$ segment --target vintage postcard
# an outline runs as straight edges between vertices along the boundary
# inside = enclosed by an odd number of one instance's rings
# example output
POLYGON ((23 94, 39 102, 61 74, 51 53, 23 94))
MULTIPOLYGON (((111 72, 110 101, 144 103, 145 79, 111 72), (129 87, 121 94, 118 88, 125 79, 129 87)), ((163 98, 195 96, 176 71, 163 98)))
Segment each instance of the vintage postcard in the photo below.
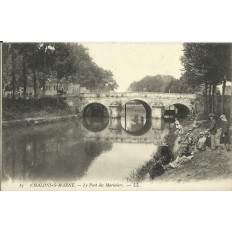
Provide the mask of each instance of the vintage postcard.
POLYGON ((232 190, 232 150, 231 142, 232 126, 232 43, 86 43, 82 42, 70 43, 41 42, 33 43, 14 43, 2 42, 1 47, 1 91, 2 155, 1 190, 48 190, 55 191, 122 190, 126 191, 149 190, 232 190))

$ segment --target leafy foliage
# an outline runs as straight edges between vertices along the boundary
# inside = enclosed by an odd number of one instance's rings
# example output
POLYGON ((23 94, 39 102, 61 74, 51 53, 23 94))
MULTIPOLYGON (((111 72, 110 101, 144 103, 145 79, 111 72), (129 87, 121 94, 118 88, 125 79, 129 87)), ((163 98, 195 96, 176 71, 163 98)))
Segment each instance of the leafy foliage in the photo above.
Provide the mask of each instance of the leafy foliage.
POLYGON ((229 63, 229 54, 230 56, 229 50, 230 44, 210 43, 184 43, 184 54, 181 60, 184 67, 184 72, 183 76, 187 82, 189 84, 193 86, 202 84, 206 81, 212 84, 217 85, 222 83, 224 76, 227 76, 227 78, 230 78, 229 71, 230 64, 229 63))
POLYGON ((128 89, 129 90, 135 92, 181 92, 181 90, 179 87, 179 80, 175 79, 173 76, 167 75, 158 75, 154 76, 146 76, 139 81, 131 83, 128 89))
POLYGON ((115 90, 118 86, 116 82, 113 78, 112 72, 99 67, 92 59, 89 55, 88 49, 80 44, 74 43, 3 43, 3 88, 15 91, 21 86, 24 86, 24 92, 26 88, 33 85, 34 89, 41 88, 45 91, 45 85, 46 81, 51 79, 59 81, 65 80, 71 82, 77 83, 91 90, 101 89, 102 91, 107 90, 115 90))
POLYGON ((181 60, 184 67, 184 72, 182 78, 185 82, 194 88, 204 84, 204 92, 205 98, 204 105, 205 113, 210 112, 217 112, 216 90, 217 85, 223 84, 222 99, 222 103, 220 113, 224 113, 224 96, 226 84, 226 81, 230 81, 232 79, 231 60, 231 44, 225 43, 184 43, 184 54, 181 60))

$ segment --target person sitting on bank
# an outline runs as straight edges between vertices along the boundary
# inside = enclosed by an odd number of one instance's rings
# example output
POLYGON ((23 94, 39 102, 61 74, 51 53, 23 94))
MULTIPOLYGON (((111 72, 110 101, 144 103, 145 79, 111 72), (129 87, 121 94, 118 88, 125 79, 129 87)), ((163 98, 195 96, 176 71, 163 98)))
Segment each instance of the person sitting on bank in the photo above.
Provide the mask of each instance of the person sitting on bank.
POLYGON ((179 122, 177 118, 174 119, 174 124, 178 123, 179 125, 179 122))
POLYGON ((184 132, 183 128, 179 122, 176 122, 175 125, 175 134, 180 135, 182 135, 184 132))
POLYGON ((193 145, 194 144, 193 133, 192 134, 193 129, 189 129, 187 134, 184 139, 183 141, 184 145, 185 143, 189 145, 193 145))
POLYGON ((197 128, 197 124, 196 117, 194 117, 193 122, 193 128, 197 128))
POLYGON ((221 115, 220 117, 221 121, 221 129, 222 127, 220 138, 220 144, 224 145, 222 147, 223 151, 225 149, 228 151, 230 151, 229 147, 227 147, 229 146, 227 145, 231 143, 230 138, 229 124, 227 120, 225 115, 221 115))
POLYGON ((191 160, 194 156, 189 153, 189 151, 188 146, 185 150, 184 148, 181 152, 180 151, 177 157, 173 162, 169 163, 169 166, 172 168, 176 168, 180 167, 185 163, 191 160))
POLYGON ((209 133, 210 131, 211 143, 211 149, 214 150, 216 149, 216 140, 217 126, 215 118, 215 114, 214 113, 210 113, 209 115, 210 119, 210 125, 208 131, 209 133))
POLYGON ((153 158, 156 159, 156 157, 158 157, 157 159, 161 160, 162 164, 165 165, 172 161, 174 157, 173 158, 173 154, 167 143, 163 142, 158 148, 158 150, 153 154, 153 158))
POLYGON ((206 148, 206 144, 205 144, 206 142, 206 138, 203 132, 200 132, 200 136, 196 144, 196 149, 204 151, 206 148))
POLYGON ((209 148, 211 147, 211 142, 210 133, 208 131, 204 131, 206 132, 204 133, 206 138, 205 146, 209 148))
POLYGON ((153 177, 159 176, 163 174, 164 174, 165 170, 162 164, 162 159, 161 161, 160 157, 156 156, 155 158, 154 156, 154 164, 150 171, 149 172, 150 178, 153 179, 155 178, 153 177))

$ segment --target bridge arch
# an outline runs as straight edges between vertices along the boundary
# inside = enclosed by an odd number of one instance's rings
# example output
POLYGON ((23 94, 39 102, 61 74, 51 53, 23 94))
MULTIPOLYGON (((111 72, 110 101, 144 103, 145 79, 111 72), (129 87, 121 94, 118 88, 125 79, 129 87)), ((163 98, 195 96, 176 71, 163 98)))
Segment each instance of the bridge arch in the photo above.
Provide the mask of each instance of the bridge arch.
POLYGON ((122 108, 124 108, 126 104, 130 103, 131 102, 136 102, 141 104, 144 108, 146 112, 146 118, 151 118, 152 114, 152 109, 149 103, 148 103, 144 100, 139 99, 135 98, 137 99, 132 99, 122 102, 122 108))
POLYGON ((99 102, 90 102, 86 104, 83 108, 82 113, 83 117, 109 117, 109 108, 103 104, 99 102))
POLYGON ((190 105, 189 107, 187 104, 179 103, 172 103, 174 104, 170 104, 166 106, 165 107, 164 115, 174 115, 179 117, 183 117, 189 115, 191 111, 190 105))

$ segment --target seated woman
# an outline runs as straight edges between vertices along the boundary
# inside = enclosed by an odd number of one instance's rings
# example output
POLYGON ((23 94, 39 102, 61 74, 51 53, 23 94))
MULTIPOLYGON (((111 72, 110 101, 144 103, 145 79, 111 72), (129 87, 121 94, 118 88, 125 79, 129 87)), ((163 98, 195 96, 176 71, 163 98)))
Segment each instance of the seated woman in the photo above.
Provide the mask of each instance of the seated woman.
POLYGON ((164 174, 165 170, 162 164, 162 162, 160 158, 161 157, 155 157, 154 165, 153 166, 149 172, 150 178, 153 179, 154 179, 154 177, 164 174))
POLYGON ((180 124, 179 122, 175 122, 175 127, 174 128, 175 132, 174 130, 175 134, 180 135, 182 135, 184 132, 183 128, 180 124))
POLYGON ((190 129, 189 129, 187 134, 183 141, 184 144, 193 145, 194 143, 193 135, 192 131, 194 130, 190 129))
POLYGON ((177 168, 183 166, 181 165, 189 161, 193 158, 193 155, 190 154, 190 156, 188 152, 186 154, 187 149, 182 151, 178 154, 177 158, 176 158, 173 162, 169 163, 169 166, 172 168, 177 168))
POLYGON ((206 138, 203 132, 200 132, 200 136, 196 144, 196 149, 201 150, 205 150, 206 148, 206 138))

